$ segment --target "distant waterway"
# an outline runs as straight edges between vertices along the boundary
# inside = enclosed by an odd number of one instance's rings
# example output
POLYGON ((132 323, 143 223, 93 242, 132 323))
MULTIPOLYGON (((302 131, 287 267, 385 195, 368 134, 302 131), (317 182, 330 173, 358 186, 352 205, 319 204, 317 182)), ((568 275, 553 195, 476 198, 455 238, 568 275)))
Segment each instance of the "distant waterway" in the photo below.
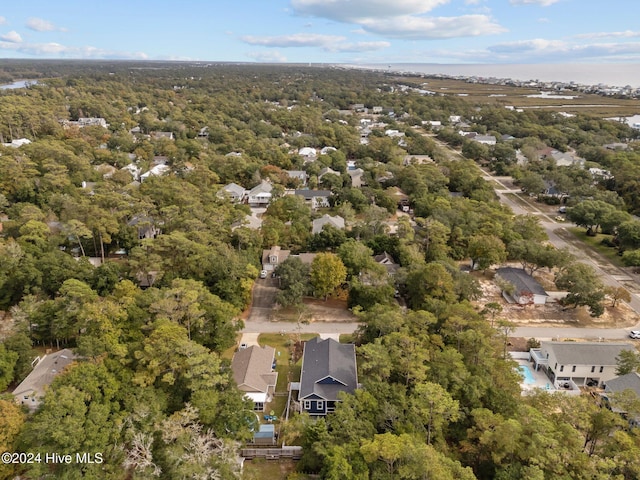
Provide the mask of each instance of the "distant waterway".
POLYGON ((387 70, 397 72, 411 72, 434 75, 439 74, 452 76, 508 78, 521 81, 536 80, 547 82, 572 82, 585 85, 597 85, 601 84, 622 87, 628 85, 635 88, 640 88, 640 63, 574 64, 440 64, 418 63, 395 63, 393 64, 369 64, 347 65, 356 68, 387 70))
POLYGON ((10 84, 0 85, 0 90, 16 89, 25 87, 28 85, 34 85, 38 83, 38 81, 36 80, 21 80, 10 84))

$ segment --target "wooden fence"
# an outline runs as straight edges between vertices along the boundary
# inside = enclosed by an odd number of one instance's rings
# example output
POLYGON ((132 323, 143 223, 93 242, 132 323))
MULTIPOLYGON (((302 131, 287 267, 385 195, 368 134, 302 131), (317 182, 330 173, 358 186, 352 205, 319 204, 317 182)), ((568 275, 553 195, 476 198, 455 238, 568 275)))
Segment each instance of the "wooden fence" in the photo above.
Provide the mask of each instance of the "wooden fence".
POLYGON ((260 458, 264 458, 268 460, 278 460, 281 458, 289 458, 295 460, 299 460, 302 455, 302 447, 298 446, 288 446, 290 447, 274 448, 246 448, 241 450, 241 456, 246 459, 260 458))

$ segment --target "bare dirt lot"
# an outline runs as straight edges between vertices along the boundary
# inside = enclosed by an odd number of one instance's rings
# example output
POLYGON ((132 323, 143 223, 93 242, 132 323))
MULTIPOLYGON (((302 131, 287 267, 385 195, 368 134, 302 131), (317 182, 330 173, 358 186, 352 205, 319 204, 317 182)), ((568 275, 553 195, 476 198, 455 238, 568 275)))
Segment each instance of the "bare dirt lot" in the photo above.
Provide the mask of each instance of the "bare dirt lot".
POLYGON ((493 275, 489 273, 472 272, 480 283, 482 290, 482 297, 475 302, 480 310, 488 303, 495 302, 501 305, 502 311, 495 315, 494 321, 504 319, 512 322, 519 326, 555 326, 605 328, 624 328, 633 326, 640 322, 640 317, 623 302, 619 302, 615 308, 610 307, 611 302, 606 300, 605 312, 601 317, 595 318, 591 317, 586 307, 566 308, 556 301, 556 297, 562 298, 563 294, 550 290, 553 286, 553 274, 545 272, 535 272, 534 276, 551 295, 546 305, 525 305, 509 304, 502 296, 500 290, 493 281, 493 275))
POLYGON ((280 321, 297 321, 299 316, 305 321, 312 322, 358 322, 357 318, 352 312, 348 310, 346 300, 329 298, 325 301, 321 299, 305 298, 302 310, 291 307, 284 309, 274 309, 272 312, 274 319, 280 321))

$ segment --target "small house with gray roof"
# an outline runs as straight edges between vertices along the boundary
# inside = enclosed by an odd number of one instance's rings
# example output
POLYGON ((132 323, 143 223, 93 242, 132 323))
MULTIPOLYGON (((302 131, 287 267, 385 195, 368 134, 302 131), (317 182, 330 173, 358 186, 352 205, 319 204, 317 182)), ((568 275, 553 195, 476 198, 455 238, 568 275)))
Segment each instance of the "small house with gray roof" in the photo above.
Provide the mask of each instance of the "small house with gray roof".
POLYGON ((326 214, 319 218, 312 221, 312 234, 317 234, 323 231, 324 227, 328 225, 340 230, 344 230, 345 226, 345 221, 343 217, 339 216, 331 216, 326 214))
POLYGON ((222 198, 228 197, 233 203, 242 203, 245 198, 247 192, 246 192, 245 188, 235 183, 230 183, 217 192, 217 197, 222 198))
POLYGON ((245 396, 253 402, 255 411, 264 411, 266 403, 272 400, 277 381, 278 373, 274 372, 275 348, 268 346, 259 347, 261 346, 253 345, 253 346, 240 350, 234 355, 231 366, 233 374, 234 380, 245 396))
POLYGON ((46 392, 46 390, 57 376, 78 357, 69 349, 64 349, 57 352, 48 354, 36 359, 37 363, 33 369, 29 374, 16 388, 13 393, 16 403, 27 406, 31 412, 36 410, 40 404, 46 392))
POLYGON ((342 344, 331 338, 323 340, 317 337, 305 342, 304 348, 299 393, 298 397, 302 411, 306 412, 313 416, 323 416, 335 410, 336 402, 340 401, 339 396, 341 392, 352 394, 358 387, 355 348, 354 344, 342 344))
POLYGON ((510 267, 504 267, 496 270, 496 275, 513 286, 513 291, 503 291, 503 297, 510 303, 516 303, 522 305, 541 305, 545 304, 548 295, 540 283, 522 269, 510 267))

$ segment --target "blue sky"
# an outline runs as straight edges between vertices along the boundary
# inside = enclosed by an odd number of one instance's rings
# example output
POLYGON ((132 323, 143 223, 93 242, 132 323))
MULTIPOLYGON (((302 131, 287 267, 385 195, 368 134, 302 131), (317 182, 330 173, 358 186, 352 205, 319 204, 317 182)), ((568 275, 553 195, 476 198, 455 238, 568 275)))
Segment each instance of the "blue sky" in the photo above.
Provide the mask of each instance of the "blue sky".
POLYGON ((127 1, 91 2, 75 0, 14 0, 0 5, 0 58, 107 58, 169 60, 354 63, 585 63, 640 62, 640 3, 636 0, 466 0, 237 0, 127 1))

